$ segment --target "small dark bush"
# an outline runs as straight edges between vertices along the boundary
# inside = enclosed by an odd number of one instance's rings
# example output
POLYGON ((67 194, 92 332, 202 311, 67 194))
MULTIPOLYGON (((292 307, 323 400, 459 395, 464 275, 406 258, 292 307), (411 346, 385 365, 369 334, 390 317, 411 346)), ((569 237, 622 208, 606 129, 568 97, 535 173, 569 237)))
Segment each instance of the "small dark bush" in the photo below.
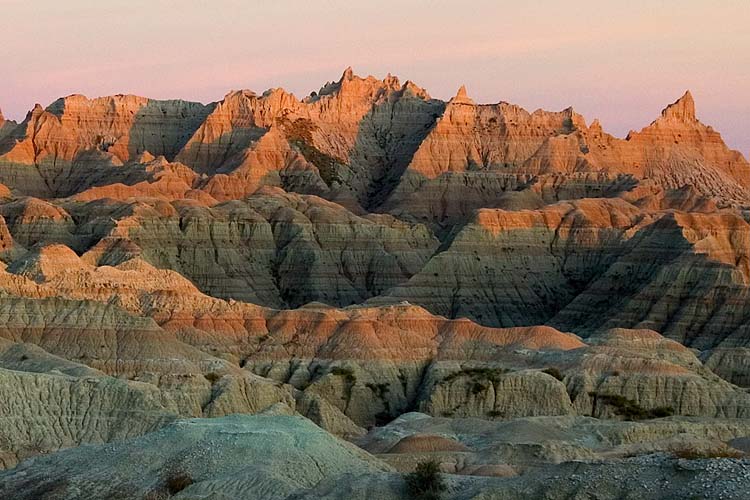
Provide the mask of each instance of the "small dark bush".
POLYGON ((500 368, 466 368, 450 374, 443 379, 443 382, 449 382, 461 377, 467 377, 473 381, 488 380, 494 383, 499 381, 502 376, 508 372, 508 370, 500 368))
POLYGON ((287 134, 287 136, 292 146, 301 153, 306 160, 316 166, 319 170, 320 176, 327 185, 331 186, 333 182, 344 182, 338 176, 336 171, 337 166, 343 164, 343 161, 325 153, 318 149, 314 146, 313 135, 317 127, 313 122, 307 119, 299 119, 292 121, 284 117, 281 122, 287 134))
POLYGON ((374 415, 375 422, 375 426, 380 427, 388 424, 396 418, 387 411, 383 411, 378 413, 374 415))
POLYGON ((216 383, 221 377, 222 376, 214 372, 210 372, 204 375, 204 377, 212 384, 216 383))
POLYGON ((22 356, 21 354, 20 361, 24 361, 29 359, 29 357, 25 354, 23 354, 22 356))
POLYGON ((356 381, 356 377, 354 374, 353 370, 344 367, 340 367, 336 366, 331 369, 330 373, 336 376, 340 376, 344 378, 350 384, 354 384, 356 381))
POLYGON ((446 486, 440 474, 438 462, 430 460, 418 464, 415 471, 406 475, 405 480, 410 497, 419 500, 438 500, 442 497, 442 492, 446 490, 446 486))
POLYGON ((390 387, 388 383, 378 383, 380 384, 366 383, 366 387, 370 389, 378 398, 383 399, 388 392, 390 391, 390 387))
POLYGON ((650 410, 651 418, 661 418, 668 417, 674 415, 674 409, 671 407, 658 407, 650 410))
POLYGON ((472 395, 477 395, 483 392, 487 389, 487 387, 484 383, 477 381, 473 381, 471 387, 470 391, 472 395))
POLYGON ((193 479, 188 473, 184 472, 174 472, 168 476, 165 481, 167 489, 171 495, 175 495, 189 486, 193 483, 193 479))
POLYGON ((669 417, 675 413, 673 407, 657 407, 649 410, 642 407, 635 402, 620 395, 600 394, 593 392, 589 394, 594 398, 595 404, 598 402, 613 407, 615 414, 623 417, 627 420, 640 420, 669 417))
POLYGON ((565 378, 564 377, 560 370, 554 367, 550 367, 543 370, 541 371, 555 378, 560 381, 561 381, 565 378))

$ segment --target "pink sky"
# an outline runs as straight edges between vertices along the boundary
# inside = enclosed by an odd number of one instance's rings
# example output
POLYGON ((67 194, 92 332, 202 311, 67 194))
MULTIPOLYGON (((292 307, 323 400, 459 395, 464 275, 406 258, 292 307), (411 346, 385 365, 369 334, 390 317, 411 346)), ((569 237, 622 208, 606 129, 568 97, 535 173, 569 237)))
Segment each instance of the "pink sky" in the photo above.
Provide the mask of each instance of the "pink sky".
POLYGON ((598 116, 607 130, 620 136, 649 124, 663 107, 690 89, 696 99, 699 118, 719 130, 731 147, 750 152, 750 0, 630 0, 626 1, 586 0, 571 2, 537 0, 406 1, 322 0, 317 1, 161 0, 32 0, 0 0, 2 35, 0 43, 0 107, 7 118, 21 119, 36 102, 47 105, 57 97, 79 92, 91 97, 119 93, 131 93, 156 98, 181 98, 208 102, 220 99, 230 89, 247 88, 258 91, 280 85, 300 97, 339 77, 345 66, 353 66, 357 74, 383 77, 388 71, 425 87, 433 96, 448 99, 463 83, 477 102, 509 101, 530 108, 561 109, 571 105, 590 121, 598 116))

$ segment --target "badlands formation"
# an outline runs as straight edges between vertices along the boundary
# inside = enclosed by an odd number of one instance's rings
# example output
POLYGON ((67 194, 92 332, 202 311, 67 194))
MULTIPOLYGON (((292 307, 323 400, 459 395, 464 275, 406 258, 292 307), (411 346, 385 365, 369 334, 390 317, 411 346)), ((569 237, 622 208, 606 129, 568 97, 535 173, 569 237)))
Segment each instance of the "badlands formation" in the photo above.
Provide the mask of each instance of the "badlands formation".
POLYGON ((529 112, 511 103, 476 104, 463 87, 446 103, 409 81, 358 77, 348 68, 340 78, 301 100, 281 89, 233 91, 211 105, 121 95, 91 99, 76 94, 30 111, 22 123, 0 120, 0 498, 11 499, 304 499, 411 498, 405 478, 420 462, 435 461, 443 473, 444 499, 748 498, 750 475, 750 163, 697 118, 693 98, 688 91, 645 128, 620 140, 572 110, 529 112))

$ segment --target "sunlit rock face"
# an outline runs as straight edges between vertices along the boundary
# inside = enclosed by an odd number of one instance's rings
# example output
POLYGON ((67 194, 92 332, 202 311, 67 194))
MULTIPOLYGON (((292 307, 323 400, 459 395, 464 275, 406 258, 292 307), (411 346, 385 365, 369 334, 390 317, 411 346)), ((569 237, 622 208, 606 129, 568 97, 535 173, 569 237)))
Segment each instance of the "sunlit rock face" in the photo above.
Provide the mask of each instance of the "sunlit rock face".
MULTIPOLYGON (((357 458, 326 432, 368 444, 391 443, 381 451, 397 467, 415 466, 415 453, 452 453, 449 470, 513 476, 517 470, 466 445, 462 436, 419 435, 397 442, 375 430, 406 413, 432 419, 483 421, 490 434, 504 421, 530 429, 542 421, 556 429, 675 416, 662 427, 634 427, 655 443, 637 449, 669 450, 686 441, 742 438, 742 425, 721 423, 713 434, 700 427, 728 419, 747 419, 750 399, 750 165, 740 153, 728 149, 717 132, 699 121, 690 92, 665 108, 654 122, 620 140, 572 110, 530 112, 510 103, 477 104, 463 86, 449 102, 434 99, 414 82, 358 76, 351 69, 302 100, 282 89, 233 91, 211 105, 118 95, 93 99, 75 95, 33 109, 22 123, 0 121, 0 422, 0 467, 9 468, 32 456, 89 443, 109 443, 152 433, 144 442, 175 446, 175 439, 252 432, 259 420, 217 419, 219 430, 179 419, 271 412, 283 423, 266 422, 285 438, 308 441, 375 474, 391 468, 369 456, 357 458)), ((326 473, 307 457, 300 458, 308 483, 266 471, 291 492, 317 484, 326 473)), ((219 488, 226 495, 267 490, 273 480, 235 484, 233 478, 219 488)), ((605 453, 566 445, 547 452, 577 460, 605 453)), ((32 478, 58 463, 53 457, 28 471, 32 478)), ((146 477, 137 488, 148 494, 163 479, 146 477)), ((214 482, 206 475, 195 496, 211 495, 214 482)), ((67 455, 87 465, 91 457, 83 451, 67 455)), ((407 426, 398 419, 389 429, 404 433, 407 426)))
POLYGON ((395 78, 358 77, 349 67, 338 81, 328 83, 302 100, 278 87, 259 94, 248 90, 231 91, 219 102, 206 105, 121 95, 91 99, 75 94, 44 107, 36 106, 21 124, 0 121, 0 178, 3 182, 6 263, 11 264, 39 245, 64 244, 94 266, 117 265, 137 257, 156 267, 176 271, 210 296, 284 309, 315 301, 335 306, 406 300, 451 318, 466 317, 485 325, 507 327, 546 324, 587 335, 607 327, 648 327, 703 349, 721 342, 742 345, 746 336, 743 315, 750 271, 747 252, 750 166, 741 154, 728 149, 717 132, 697 120, 694 99, 689 92, 663 110, 655 122, 621 140, 572 110, 530 112, 510 103, 477 104, 462 86, 448 103, 432 98, 424 88, 395 78))

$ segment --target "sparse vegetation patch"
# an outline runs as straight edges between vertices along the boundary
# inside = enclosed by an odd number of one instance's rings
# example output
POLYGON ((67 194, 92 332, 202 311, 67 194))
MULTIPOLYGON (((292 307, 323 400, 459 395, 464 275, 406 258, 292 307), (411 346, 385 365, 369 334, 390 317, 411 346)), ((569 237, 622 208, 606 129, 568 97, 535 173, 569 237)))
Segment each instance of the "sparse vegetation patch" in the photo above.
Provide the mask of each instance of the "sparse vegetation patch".
POLYGON ((419 500, 438 500, 442 497, 442 493, 446 490, 446 486, 440 474, 439 465, 435 460, 429 460, 418 464, 414 472, 407 474, 405 478, 408 492, 411 498, 419 500))
POLYGON ((611 406, 616 414, 623 417, 627 420, 642 420, 667 417, 674 415, 674 409, 671 407, 658 407, 651 409, 645 409, 633 401, 620 395, 600 394, 593 392, 588 394, 594 398, 594 406, 601 404, 611 406))
POLYGON ((188 473, 184 472, 173 472, 166 478, 165 483, 167 489, 170 495, 175 495, 189 486, 194 482, 192 478, 188 473))
POLYGON ((563 381, 564 377, 563 375, 558 368, 554 367, 550 367, 543 370, 542 371, 542 372, 551 376, 555 378, 560 381, 563 381))
POLYGON ((347 383, 352 384, 356 383, 356 377, 352 369, 349 368, 336 366, 331 369, 330 373, 336 376, 343 377, 347 383))
POLYGON ((498 382, 502 376, 508 372, 508 369, 498 368, 491 368, 483 367, 481 368, 466 368, 456 372, 452 373, 444 378, 443 377, 443 382, 450 382, 458 378, 467 377, 473 382, 480 382, 484 380, 490 381, 494 383, 498 382))

